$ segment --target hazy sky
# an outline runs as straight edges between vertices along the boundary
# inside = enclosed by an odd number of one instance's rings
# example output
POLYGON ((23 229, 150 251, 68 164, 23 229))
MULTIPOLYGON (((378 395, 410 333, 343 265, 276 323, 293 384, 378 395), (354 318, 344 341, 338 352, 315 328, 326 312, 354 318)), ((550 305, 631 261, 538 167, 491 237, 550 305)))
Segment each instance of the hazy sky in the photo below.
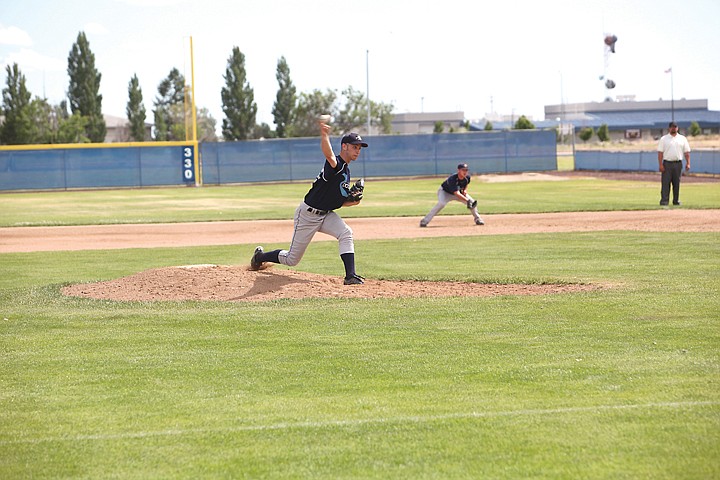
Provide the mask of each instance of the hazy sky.
MULTIPOLYGON (((190 78, 188 38, 193 37, 197 106, 208 108, 220 126, 223 118, 220 93, 228 58, 236 45, 245 56, 248 79, 258 105, 258 122, 266 122, 274 128, 271 110, 279 86, 275 77, 278 59, 283 55, 289 64, 291 77, 299 92, 331 88, 340 91, 348 86, 366 92, 369 65, 369 90, 372 100, 393 104, 396 112, 464 111, 467 119, 478 119, 491 111, 544 119, 544 105, 604 100, 607 92, 599 77, 605 74, 618 84, 610 95, 635 95, 637 100, 670 99, 672 76, 664 71, 673 67, 674 98, 708 98, 710 109, 720 111, 720 3, 716 0, 689 0, 684 2, 615 0, 495 0, 400 1, 396 0, 317 1, 313 0, 67 0, 3 0, 0 9, 0 59, 3 65, 18 63, 32 94, 59 104, 68 88, 67 58, 80 30, 86 33, 100 74, 104 113, 125 117, 129 79, 137 73, 149 118, 160 81, 175 67, 190 78), (606 56, 603 38, 608 33, 617 35, 616 53, 606 56)), ((2 86, 6 86, 6 73, 3 67, 2 86)))

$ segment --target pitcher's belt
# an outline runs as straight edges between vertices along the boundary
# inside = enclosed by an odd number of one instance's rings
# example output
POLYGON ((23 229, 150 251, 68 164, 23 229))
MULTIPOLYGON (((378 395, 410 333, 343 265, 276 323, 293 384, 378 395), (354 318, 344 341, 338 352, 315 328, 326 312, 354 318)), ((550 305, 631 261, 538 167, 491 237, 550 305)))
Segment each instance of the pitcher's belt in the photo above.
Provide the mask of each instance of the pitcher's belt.
POLYGON ((328 212, 329 211, 316 209, 312 207, 308 207, 307 210, 309 212, 318 215, 326 215, 328 212))

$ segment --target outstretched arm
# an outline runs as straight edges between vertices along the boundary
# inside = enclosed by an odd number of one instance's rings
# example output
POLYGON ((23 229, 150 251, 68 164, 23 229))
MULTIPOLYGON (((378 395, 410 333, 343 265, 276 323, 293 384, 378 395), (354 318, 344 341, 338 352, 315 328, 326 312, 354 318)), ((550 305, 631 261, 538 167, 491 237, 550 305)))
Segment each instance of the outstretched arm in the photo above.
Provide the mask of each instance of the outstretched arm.
POLYGON ((463 202, 467 202, 468 198, 465 193, 465 191, 463 191, 457 190, 459 191, 455 191, 454 194, 457 198, 463 202))
POLYGON ((337 160, 331 145, 330 136, 331 127, 324 123, 320 123, 321 143, 321 149, 326 159, 333 169, 337 166, 337 160))

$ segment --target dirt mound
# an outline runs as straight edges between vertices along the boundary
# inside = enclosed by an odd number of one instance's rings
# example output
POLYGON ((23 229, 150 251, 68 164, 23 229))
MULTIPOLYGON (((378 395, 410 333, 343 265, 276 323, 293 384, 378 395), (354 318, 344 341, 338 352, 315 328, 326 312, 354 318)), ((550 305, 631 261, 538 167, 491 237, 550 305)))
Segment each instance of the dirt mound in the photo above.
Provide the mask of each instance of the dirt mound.
POLYGON ((390 298, 413 297, 477 297, 511 295, 529 295, 563 293, 593 290, 598 286, 550 284, 541 285, 414 281, 390 281, 367 279, 365 285, 353 286, 343 286, 342 278, 282 269, 269 269, 251 272, 247 266, 194 265, 153 269, 118 279, 94 283, 70 285, 62 289, 63 294, 70 296, 126 301, 191 300, 236 301, 265 301, 279 299, 331 298, 390 298))

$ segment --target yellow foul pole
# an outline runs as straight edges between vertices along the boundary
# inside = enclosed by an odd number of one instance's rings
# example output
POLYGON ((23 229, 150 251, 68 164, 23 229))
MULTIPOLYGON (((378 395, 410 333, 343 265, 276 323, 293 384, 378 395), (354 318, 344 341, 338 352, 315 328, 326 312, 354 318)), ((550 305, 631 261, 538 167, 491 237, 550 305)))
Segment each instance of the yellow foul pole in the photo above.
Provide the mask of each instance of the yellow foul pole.
POLYGON ((196 186, 200 186, 202 184, 201 171, 200 173, 199 149, 197 137, 197 117, 196 112, 195 89, 194 64, 194 57, 192 36, 190 36, 191 85, 191 104, 192 126, 192 142, 195 153, 194 159, 195 165, 194 164, 195 172, 195 179, 196 186))
POLYGON ((193 45, 192 36, 190 38, 190 46, 191 68, 191 100, 192 122, 192 140, 197 143, 197 120, 196 113, 195 90, 194 63, 193 45))

